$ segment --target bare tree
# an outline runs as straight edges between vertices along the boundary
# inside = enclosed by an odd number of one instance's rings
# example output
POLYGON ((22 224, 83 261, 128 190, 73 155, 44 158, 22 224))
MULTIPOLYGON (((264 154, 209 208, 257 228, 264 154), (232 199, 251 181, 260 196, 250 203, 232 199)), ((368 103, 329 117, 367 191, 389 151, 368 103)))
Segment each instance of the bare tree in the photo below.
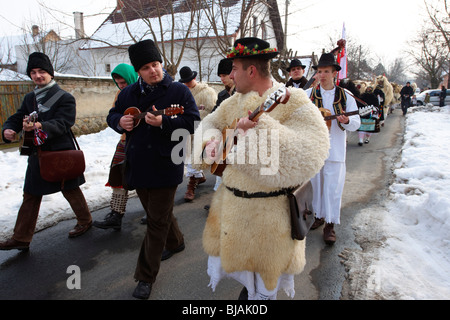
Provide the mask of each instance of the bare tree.
MULTIPOLYGON (((440 33, 445 44, 447 48, 447 52, 450 52, 450 8, 447 0, 439 0, 434 3, 424 0, 424 2, 429 18, 434 27, 434 31, 440 33)), ((447 87, 450 87, 450 64, 448 67, 448 80, 447 87)))
POLYGON ((173 0, 166 1, 160 0, 148 1, 150 0, 130 0, 126 3, 130 5, 121 9, 120 13, 125 24, 128 34, 133 41, 138 42, 150 34, 155 42, 160 44, 159 49, 166 69, 169 74, 174 77, 177 71, 185 50, 187 40, 191 37, 191 30, 194 23, 198 6, 198 0, 184 1, 181 7, 174 5, 173 0), (148 26, 148 31, 140 34, 138 39, 129 26, 129 23, 136 18, 140 19, 148 26), (180 19, 176 19, 175 14, 180 11, 189 13, 187 21, 180 19), (181 44, 177 45, 180 40, 181 44), (157 22, 156 26, 154 18, 157 22))
POLYGON ((393 63, 389 66, 387 71, 387 75, 386 75, 390 82, 403 83, 404 83, 406 78, 405 73, 406 69, 406 65, 405 61, 401 58, 396 58, 393 63))
POLYGON ((443 38, 441 33, 430 32, 430 29, 424 26, 417 38, 410 43, 411 49, 407 52, 417 67, 415 71, 413 71, 414 74, 427 80, 430 84, 432 88, 437 88, 442 79, 442 76, 448 67, 449 50, 443 38))

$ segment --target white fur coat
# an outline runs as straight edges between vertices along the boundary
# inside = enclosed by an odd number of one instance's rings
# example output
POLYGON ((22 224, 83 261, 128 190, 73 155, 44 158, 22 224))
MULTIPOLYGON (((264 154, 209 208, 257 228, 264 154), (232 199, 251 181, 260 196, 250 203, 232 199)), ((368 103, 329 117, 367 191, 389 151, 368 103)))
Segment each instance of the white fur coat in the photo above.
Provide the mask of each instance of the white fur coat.
POLYGON ((197 107, 204 106, 204 109, 202 110, 199 109, 201 119, 202 119, 211 112, 215 105, 217 101, 217 92, 213 88, 208 86, 206 83, 198 82, 194 88, 190 88, 192 94, 196 103, 197 107))
MULTIPOLYGON (((259 119, 258 125, 253 129, 248 130, 245 137, 239 135, 237 148, 230 155, 241 159, 237 163, 229 164, 223 174, 223 182, 213 197, 203 236, 203 247, 210 256, 219 256, 225 271, 229 273, 237 271, 252 271, 260 274, 268 291, 274 289, 281 274, 298 274, 303 270, 305 263, 305 241, 292 240, 287 196, 248 199, 235 196, 226 186, 251 193, 276 191, 283 188, 294 187, 311 178, 321 169, 328 154, 329 146, 329 133, 321 114, 302 89, 290 88, 291 96, 288 103, 279 105, 270 113, 264 113, 259 119)), ((267 96, 282 85, 274 82, 274 87, 270 89, 261 97, 255 92, 244 94, 237 93, 223 102, 215 112, 205 117, 195 132, 194 141, 194 157, 197 161, 197 168, 206 169, 210 167, 203 162, 199 165, 203 145, 213 137, 219 138, 223 128, 232 123, 233 119, 248 116, 248 110, 253 111, 264 102, 267 96)))

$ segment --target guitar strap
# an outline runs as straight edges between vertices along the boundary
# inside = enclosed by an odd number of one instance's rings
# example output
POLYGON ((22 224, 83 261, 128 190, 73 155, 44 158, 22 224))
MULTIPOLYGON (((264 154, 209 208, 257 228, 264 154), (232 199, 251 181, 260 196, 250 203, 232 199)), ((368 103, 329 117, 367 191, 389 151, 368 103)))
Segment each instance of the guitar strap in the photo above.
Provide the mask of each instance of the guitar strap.
MULTIPOLYGON (((333 103, 333 108, 336 115, 342 114, 345 113, 346 109, 346 97, 344 89, 338 86, 336 86, 334 102, 333 103)), ((312 89, 310 98, 313 103, 319 108, 323 108, 323 100, 321 96, 320 89, 320 85, 312 89)), ((338 120, 336 120, 339 128, 343 131, 345 131, 345 129, 338 120)))

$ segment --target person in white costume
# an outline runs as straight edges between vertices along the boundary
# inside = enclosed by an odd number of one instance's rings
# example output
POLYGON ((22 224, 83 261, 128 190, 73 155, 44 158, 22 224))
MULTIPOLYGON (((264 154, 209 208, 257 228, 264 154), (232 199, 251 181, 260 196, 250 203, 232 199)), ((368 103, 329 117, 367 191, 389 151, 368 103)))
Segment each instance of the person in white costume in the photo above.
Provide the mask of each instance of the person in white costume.
POLYGON ((270 62, 279 52, 267 42, 257 38, 244 38, 236 41, 233 48, 226 57, 234 60, 230 77, 235 81, 236 93, 221 103, 217 109, 202 120, 194 135, 194 159, 204 160, 198 166, 205 169, 222 153, 219 148, 223 129, 239 118, 237 142, 227 158, 227 165, 222 175, 223 181, 213 196, 203 235, 203 248, 209 256, 207 270, 213 291, 223 278, 232 278, 244 285, 240 298, 257 299, 276 299, 278 290, 283 289, 290 297, 294 295, 294 275, 302 273, 305 265, 305 241, 292 240, 288 192, 303 182, 310 180, 320 169, 328 155, 329 145, 328 130, 320 113, 302 89, 288 88, 291 96, 287 102, 281 94, 286 88, 272 79, 270 71, 270 62), (281 104, 269 112, 263 112, 256 121, 250 120, 249 114, 263 104, 268 97, 280 92, 281 104))
MULTIPOLYGON (((196 78, 197 76, 197 72, 192 70, 187 66, 180 69, 180 82, 184 84, 188 87, 192 94, 199 110, 201 119, 213 111, 217 98, 217 94, 215 90, 206 83, 202 82, 197 82, 196 78)), ((202 170, 197 170, 192 167, 192 159, 186 158, 186 176, 188 179, 187 189, 184 198, 188 202, 193 201, 195 197, 195 191, 198 186, 199 185, 206 182, 206 178, 202 170)))
MULTIPOLYGON (((337 116, 336 120, 331 120, 331 127, 329 128, 330 146, 330 152, 329 156, 326 160, 324 166, 316 176, 311 180, 313 188, 313 207, 316 214, 316 220, 311 229, 315 229, 324 224, 323 237, 325 243, 331 245, 335 243, 336 237, 334 225, 340 223, 341 200, 345 181, 346 169, 345 160, 346 162, 347 135, 346 131, 356 131, 360 126, 360 116, 358 114, 349 116, 343 115, 337 116)), ((331 115, 335 115, 358 110, 356 102, 352 95, 346 90, 335 85, 335 79, 338 72, 341 68, 336 62, 333 54, 325 53, 321 57, 317 66, 312 66, 317 72, 319 86, 306 90, 306 92, 311 99, 318 107, 328 109, 331 113, 331 115)))

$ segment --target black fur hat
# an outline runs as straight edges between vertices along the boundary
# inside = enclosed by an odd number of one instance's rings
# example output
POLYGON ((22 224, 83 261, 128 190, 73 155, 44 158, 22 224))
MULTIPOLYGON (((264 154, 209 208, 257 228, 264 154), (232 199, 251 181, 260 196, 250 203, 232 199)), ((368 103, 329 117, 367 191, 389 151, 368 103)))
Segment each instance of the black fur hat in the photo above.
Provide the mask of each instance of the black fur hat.
POLYGON ((30 73, 32 69, 39 68, 46 71, 48 73, 52 76, 53 79, 54 75, 54 69, 50 60, 48 56, 43 53, 39 52, 35 52, 31 54, 30 55, 28 61, 27 68, 26 73, 27 71, 27 75, 31 78, 30 73))
POLYGON ((136 72, 139 71, 142 66, 151 62, 158 61, 162 63, 162 59, 158 49, 155 44, 152 40, 148 39, 149 40, 144 40, 136 43, 130 46, 128 50, 130 60, 136 72))
POLYGON ((232 69, 232 60, 228 59, 223 59, 219 62, 218 69, 218 76, 222 75, 220 74, 224 74, 228 75, 231 73, 232 69))

